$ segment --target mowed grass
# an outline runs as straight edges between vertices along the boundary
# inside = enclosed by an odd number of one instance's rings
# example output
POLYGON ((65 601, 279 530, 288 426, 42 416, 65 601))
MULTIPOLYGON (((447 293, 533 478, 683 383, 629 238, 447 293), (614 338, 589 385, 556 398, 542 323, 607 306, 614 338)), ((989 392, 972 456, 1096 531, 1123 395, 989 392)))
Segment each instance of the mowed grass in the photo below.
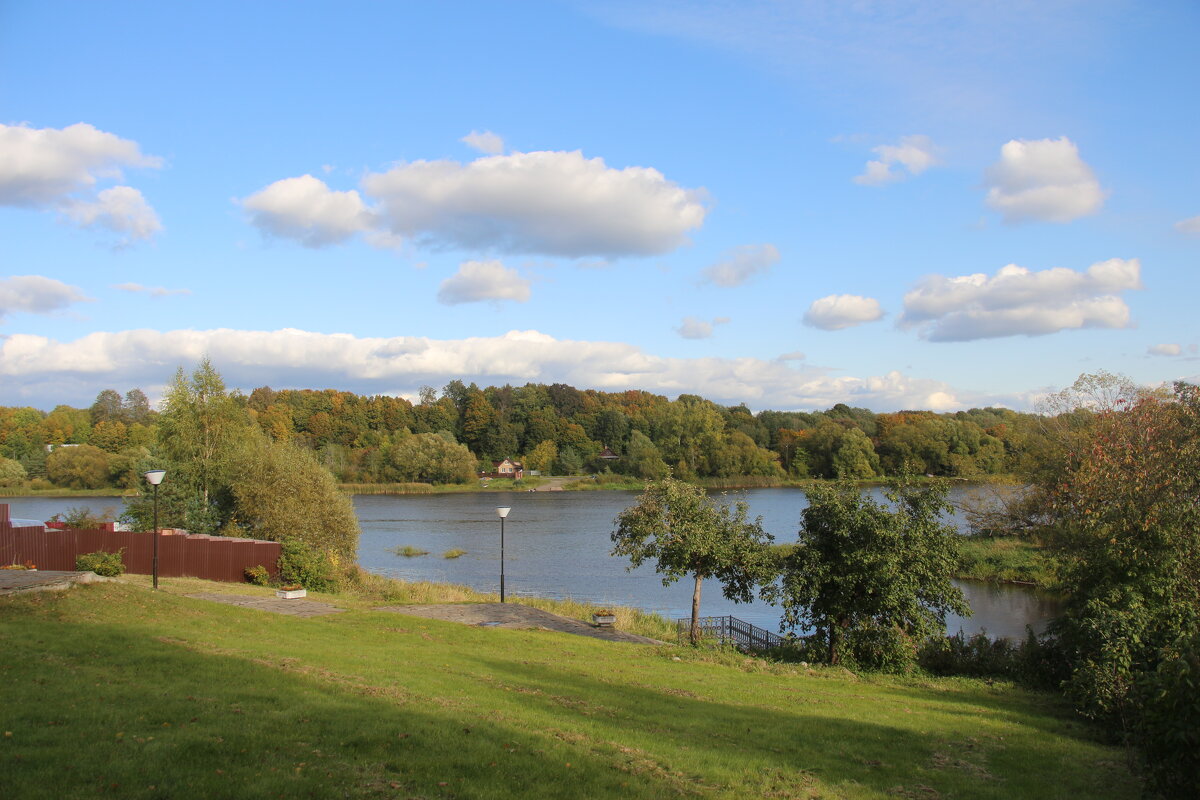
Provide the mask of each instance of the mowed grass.
POLYGON ((266 595, 266 589, 167 579, 156 594, 139 581, 80 586, 68 592, 0 597, 0 796, 18 798, 361 798, 648 798, 681 797, 882 798, 1137 797, 1141 789, 1126 770, 1122 751, 1101 745, 1054 697, 976 681, 860 678, 836 669, 807 669, 688 648, 624 645, 550 632, 472 627, 371 610, 363 598, 309 594, 349 609, 341 614, 301 619, 183 597, 194 590, 266 595))

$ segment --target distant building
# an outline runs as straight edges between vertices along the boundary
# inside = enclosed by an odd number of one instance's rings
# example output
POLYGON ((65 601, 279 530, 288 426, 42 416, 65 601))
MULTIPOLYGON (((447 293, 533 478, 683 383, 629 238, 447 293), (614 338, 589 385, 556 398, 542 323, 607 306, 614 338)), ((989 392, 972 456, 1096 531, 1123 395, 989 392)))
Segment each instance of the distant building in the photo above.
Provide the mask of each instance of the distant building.
POLYGON ((609 448, 605 447, 597 456, 599 459, 608 461, 619 460, 620 457, 609 448))
POLYGON ((514 480, 521 480, 524 476, 523 464, 519 462, 515 462, 508 458, 506 458, 501 461, 493 461, 493 470, 489 473, 483 473, 480 477, 505 478, 510 478, 514 480))

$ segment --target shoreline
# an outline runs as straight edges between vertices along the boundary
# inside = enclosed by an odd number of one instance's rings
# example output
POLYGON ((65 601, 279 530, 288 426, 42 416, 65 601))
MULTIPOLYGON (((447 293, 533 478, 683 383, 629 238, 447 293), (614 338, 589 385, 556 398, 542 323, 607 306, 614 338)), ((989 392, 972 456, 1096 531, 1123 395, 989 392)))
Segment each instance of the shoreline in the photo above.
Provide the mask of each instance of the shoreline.
MULTIPOLYGON (((411 495, 554 491, 577 492, 602 491, 642 491, 648 482, 635 479, 627 480, 596 479, 589 476, 547 476, 516 481, 493 479, 486 485, 466 484, 388 483, 340 483, 337 488, 341 493, 353 495, 411 495)), ((694 484, 710 491, 737 491, 751 489, 806 489, 819 484, 835 483, 835 479, 810 478, 798 479, 767 479, 751 476, 740 478, 711 478, 696 480, 694 484)), ((140 496, 140 491, 110 487, 94 489, 68 489, 64 488, 36 489, 10 487, 0 490, 0 498, 46 498, 103 497, 123 498, 140 496)), ((1013 477, 1006 474, 976 478, 929 478, 921 475, 915 479, 918 483, 940 480, 973 485, 1015 485, 1013 477)), ((883 487, 896 478, 873 478, 851 481, 861 488, 883 487)))

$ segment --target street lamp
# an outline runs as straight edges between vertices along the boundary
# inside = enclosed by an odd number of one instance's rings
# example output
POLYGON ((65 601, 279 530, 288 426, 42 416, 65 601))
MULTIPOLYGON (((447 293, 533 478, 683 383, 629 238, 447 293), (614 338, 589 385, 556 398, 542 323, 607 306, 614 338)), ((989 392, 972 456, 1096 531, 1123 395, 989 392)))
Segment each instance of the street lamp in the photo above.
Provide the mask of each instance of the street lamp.
POLYGON ((158 489, 166 473, 164 469, 146 471, 143 476, 154 488, 154 527, 152 571, 153 579, 153 589, 158 590, 159 544, 158 489))
POLYGON ((504 522, 512 508, 505 506, 496 508, 496 512, 500 519, 501 524, 500 553, 500 599, 501 603, 505 603, 505 586, 504 563, 504 522))

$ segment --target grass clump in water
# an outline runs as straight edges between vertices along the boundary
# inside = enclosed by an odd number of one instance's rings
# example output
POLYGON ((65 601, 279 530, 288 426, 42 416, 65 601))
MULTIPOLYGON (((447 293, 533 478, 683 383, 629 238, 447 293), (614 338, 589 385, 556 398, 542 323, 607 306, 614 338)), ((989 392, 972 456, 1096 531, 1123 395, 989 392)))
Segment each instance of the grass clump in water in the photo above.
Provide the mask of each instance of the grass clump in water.
POLYGON ((396 555, 408 558, 427 555, 429 551, 425 550, 409 545, 397 546, 388 549, 388 551, 396 555))
POLYGON ((465 555, 467 551, 463 549, 455 548, 443 553, 443 558, 448 559, 455 559, 465 555))

